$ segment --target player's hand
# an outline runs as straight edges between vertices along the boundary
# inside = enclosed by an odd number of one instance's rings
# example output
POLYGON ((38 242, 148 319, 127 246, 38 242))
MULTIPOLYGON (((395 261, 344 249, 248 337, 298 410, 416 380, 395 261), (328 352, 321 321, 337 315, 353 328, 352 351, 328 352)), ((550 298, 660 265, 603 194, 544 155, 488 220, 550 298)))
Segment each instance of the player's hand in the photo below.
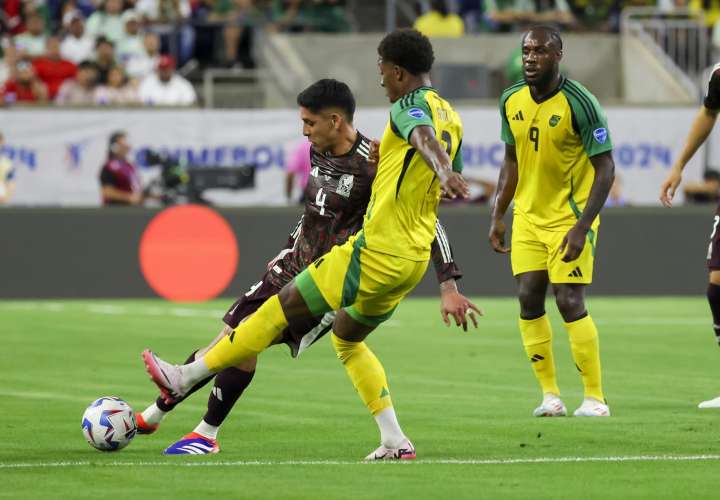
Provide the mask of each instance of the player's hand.
POLYGON ((563 256, 561 260, 564 262, 570 262, 576 260, 580 255, 584 247, 587 234, 587 230, 579 226, 575 225, 568 232, 563 239, 559 251, 563 256))
POLYGON ((380 143, 376 139, 372 139, 370 146, 370 151, 368 156, 368 160, 370 164, 378 165, 379 161, 379 149, 380 143))
POLYGON ((467 317, 469 316, 475 328, 479 327, 478 326, 476 314, 481 317, 484 313, 456 289, 452 290, 444 290, 441 295, 441 315, 446 326, 451 326, 450 316, 454 319, 456 326, 461 326, 465 332, 468 326, 467 317))
POLYGON ((660 192, 660 200, 663 206, 668 207, 672 207, 672 201, 678 187, 682 180, 681 170, 676 164, 661 185, 660 192))
POLYGON ((489 241, 491 246, 495 252, 506 254, 510 252, 510 248, 505 246, 505 238, 506 226, 502 220, 493 220, 489 232, 489 241))
POLYGON ((443 176, 439 176, 441 185, 442 196, 450 199, 454 199, 458 197, 463 198, 467 198, 469 195, 469 187, 467 183, 460 173, 452 171, 443 176))

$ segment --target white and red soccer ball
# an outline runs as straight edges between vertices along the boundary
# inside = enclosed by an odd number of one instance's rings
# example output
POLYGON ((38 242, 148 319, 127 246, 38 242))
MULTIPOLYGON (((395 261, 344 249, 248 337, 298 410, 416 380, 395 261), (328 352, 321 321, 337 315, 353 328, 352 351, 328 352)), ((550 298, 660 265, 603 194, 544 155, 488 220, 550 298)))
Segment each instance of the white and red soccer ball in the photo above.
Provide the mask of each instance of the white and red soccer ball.
POLYGON ((89 444, 100 451, 117 451, 128 445, 137 433, 135 415, 131 407, 122 399, 112 396, 106 396, 98 399, 89 405, 83 414, 82 423, 82 432, 89 444))

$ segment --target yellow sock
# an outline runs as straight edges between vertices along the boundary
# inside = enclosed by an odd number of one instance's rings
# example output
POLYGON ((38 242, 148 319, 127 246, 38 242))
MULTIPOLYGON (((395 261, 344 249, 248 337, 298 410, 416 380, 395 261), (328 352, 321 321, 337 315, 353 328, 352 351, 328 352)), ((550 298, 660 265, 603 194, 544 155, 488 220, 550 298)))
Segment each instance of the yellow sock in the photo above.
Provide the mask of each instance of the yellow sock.
POLYGON ((385 373, 381 363, 364 342, 352 342, 341 339, 332 333, 331 338, 338 357, 344 365, 351 380, 363 401, 374 416, 383 410, 392 406, 385 373))
POLYGON ((547 314, 545 314, 539 318, 529 320, 519 319, 519 325, 525 350, 532 365, 535 375, 541 386, 543 393, 552 393, 559 396, 560 392, 557 384, 555 367, 552 346, 552 329, 547 314))
POLYGON ((241 323, 231 334, 223 338, 205 354, 204 359, 205 363, 212 372, 216 372, 228 367, 234 366, 247 359, 256 356, 271 344, 274 339, 287 327, 288 323, 277 295, 269 299, 254 313, 245 321, 241 323))
POLYGON ((591 317, 589 315, 579 320, 569 323, 565 323, 569 336, 572 353, 577 367, 581 374, 584 386, 584 395, 595 399, 604 402, 604 397, 602 389, 598 334, 597 329, 591 317))

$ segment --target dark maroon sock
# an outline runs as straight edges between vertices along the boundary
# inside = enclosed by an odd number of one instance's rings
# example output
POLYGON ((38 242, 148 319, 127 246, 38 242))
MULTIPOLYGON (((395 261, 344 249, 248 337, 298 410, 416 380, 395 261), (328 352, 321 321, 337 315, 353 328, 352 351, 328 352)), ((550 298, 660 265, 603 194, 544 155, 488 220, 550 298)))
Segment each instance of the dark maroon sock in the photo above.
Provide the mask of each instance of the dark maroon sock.
POLYGON ((232 367, 223 370, 216 375, 213 389, 208 401, 208 409, 204 419, 207 424, 215 426, 220 426, 227 416, 243 392, 249 386, 256 371, 248 372, 232 367))

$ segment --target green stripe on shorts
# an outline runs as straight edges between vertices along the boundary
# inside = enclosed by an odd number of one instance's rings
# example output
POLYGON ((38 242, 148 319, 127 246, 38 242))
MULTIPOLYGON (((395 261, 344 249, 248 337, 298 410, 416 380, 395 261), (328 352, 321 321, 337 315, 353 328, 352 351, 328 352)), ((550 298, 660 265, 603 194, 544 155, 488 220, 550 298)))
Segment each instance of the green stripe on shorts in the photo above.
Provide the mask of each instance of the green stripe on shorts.
POLYGON ((307 268, 295 277, 295 285, 300 293, 313 316, 320 316, 332 310, 330 306, 325 300, 319 289, 313 279, 307 268))
POLYGON ((345 308, 345 310, 353 319, 362 324, 367 326, 374 327, 379 325, 383 322, 390 318, 394 312, 396 308, 395 307, 387 313, 377 316, 370 316, 364 315, 358 311, 354 306, 350 306, 345 308))
POLYGON ((345 307, 354 303, 356 299, 360 284, 361 264, 360 259, 361 249, 366 247, 364 234, 361 230, 353 245, 353 251, 349 265, 344 280, 341 307, 345 307))

